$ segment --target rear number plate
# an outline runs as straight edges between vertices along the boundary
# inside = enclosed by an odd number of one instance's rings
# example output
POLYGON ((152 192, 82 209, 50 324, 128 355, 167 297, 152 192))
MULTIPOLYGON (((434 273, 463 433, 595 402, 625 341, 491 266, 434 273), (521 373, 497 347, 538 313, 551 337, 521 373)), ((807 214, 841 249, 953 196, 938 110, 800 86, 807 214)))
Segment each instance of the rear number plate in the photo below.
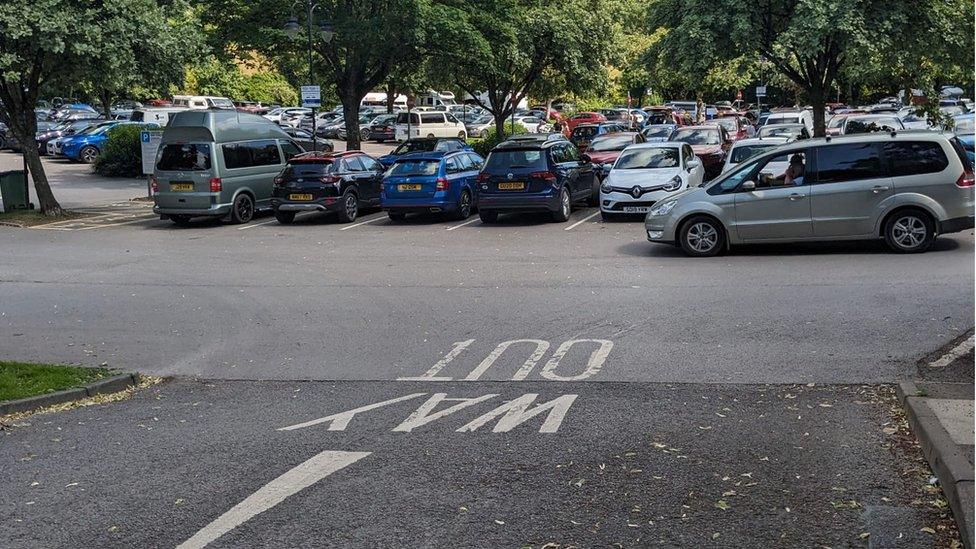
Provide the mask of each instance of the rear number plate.
POLYGON ((623 210, 626 213, 646 213, 650 211, 651 207, 634 207, 624 207, 623 210))
POLYGON ((397 186, 398 191, 420 191, 423 187, 419 184, 401 184, 397 186))
POLYGON ((525 189, 525 182, 502 182, 498 184, 498 190, 521 190, 525 189))
POLYGON ((289 200, 300 201, 310 201, 314 198, 312 194, 289 194, 289 200))
POLYGON ((175 182, 170 184, 170 188, 171 192, 191 192, 195 189, 193 183, 183 183, 185 182, 175 183, 175 182))

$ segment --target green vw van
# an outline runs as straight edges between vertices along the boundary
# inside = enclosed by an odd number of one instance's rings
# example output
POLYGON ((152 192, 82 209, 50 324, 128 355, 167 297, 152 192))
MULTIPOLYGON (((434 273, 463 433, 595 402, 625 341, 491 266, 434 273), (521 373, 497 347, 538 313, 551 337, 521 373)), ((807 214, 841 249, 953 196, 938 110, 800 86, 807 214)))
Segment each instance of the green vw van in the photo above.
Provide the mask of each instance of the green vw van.
POLYGON ((155 201, 154 212, 182 226, 194 217, 227 217, 232 223, 248 223, 257 210, 270 210, 274 178, 283 168, 289 158, 304 151, 281 128, 261 116, 225 110, 182 111, 171 117, 163 133, 157 155, 152 183, 155 201))

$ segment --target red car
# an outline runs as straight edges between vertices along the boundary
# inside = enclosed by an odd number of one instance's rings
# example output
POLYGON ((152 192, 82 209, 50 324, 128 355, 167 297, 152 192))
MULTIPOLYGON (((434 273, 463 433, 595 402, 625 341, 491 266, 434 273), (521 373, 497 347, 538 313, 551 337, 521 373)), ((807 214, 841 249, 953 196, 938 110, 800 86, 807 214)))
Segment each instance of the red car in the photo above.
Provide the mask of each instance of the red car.
POLYGON ((582 112, 574 115, 566 121, 566 128, 570 134, 579 124, 595 124, 607 121, 606 117, 599 113, 593 112, 582 112))
POLYGON ((670 136, 670 141, 681 141, 691 145, 694 153, 701 161, 705 170, 705 180, 711 179, 720 174, 725 160, 726 155, 731 147, 732 141, 724 127, 716 124, 712 125, 688 126, 679 128, 670 136))
POLYGON ((704 122, 705 125, 718 125, 724 128, 728 133, 730 138, 734 141, 747 138, 748 134, 746 127, 742 123, 737 113, 732 112, 726 115, 721 114, 716 118, 704 122))
POLYGON ((643 143, 645 140, 641 134, 636 132, 616 132, 602 135, 594 138, 585 151, 585 155, 589 158, 592 163, 596 165, 614 163, 621 153, 627 146, 638 143, 643 143))

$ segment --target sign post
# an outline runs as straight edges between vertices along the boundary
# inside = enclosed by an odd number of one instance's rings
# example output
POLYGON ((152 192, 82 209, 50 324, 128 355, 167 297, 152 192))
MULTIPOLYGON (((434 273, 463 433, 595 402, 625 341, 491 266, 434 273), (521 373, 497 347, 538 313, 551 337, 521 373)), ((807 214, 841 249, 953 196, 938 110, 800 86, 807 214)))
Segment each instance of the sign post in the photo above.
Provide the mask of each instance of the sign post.
POLYGON ((302 107, 307 108, 311 108, 312 122, 312 139, 313 151, 317 150, 316 121, 316 108, 321 107, 321 87, 316 85, 301 86, 301 93, 302 107))
POLYGON ((761 102, 762 98, 766 96, 766 86, 765 85, 761 86, 757 86, 756 89, 757 105, 761 115, 761 102))
POLYGON ((152 191, 152 178, 154 173, 155 161, 163 132, 162 130, 143 130, 140 135, 142 172, 147 178, 147 195, 150 199, 153 196, 152 191))

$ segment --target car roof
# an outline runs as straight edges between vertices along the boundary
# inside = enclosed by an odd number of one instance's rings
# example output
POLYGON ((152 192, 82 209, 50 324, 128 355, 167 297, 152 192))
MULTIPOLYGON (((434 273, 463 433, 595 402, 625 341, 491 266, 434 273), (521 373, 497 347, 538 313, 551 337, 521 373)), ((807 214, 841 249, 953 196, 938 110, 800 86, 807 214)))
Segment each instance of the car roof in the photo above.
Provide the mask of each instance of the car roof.
POLYGON ((660 147, 677 148, 687 144, 682 141, 657 141, 655 142, 648 142, 636 143, 627 147, 627 149, 662 148, 660 147))
POLYGON ((299 163, 311 163, 328 161, 332 162, 344 158, 358 156, 369 156, 362 151, 356 149, 351 151, 330 152, 310 151, 296 155, 289 159, 288 163, 293 163, 297 161, 299 163))
POLYGON ((395 162, 399 162, 405 160, 427 160, 438 161, 452 154, 466 151, 453 151, 449 152, 441 151, 418 151, 404 154, 397 157, 395 162))
POLYGON ((723 128, 715 123, 710 125, 703 125, 683 126, 676 129, 679 130, 687 130, 691 129, 696 130, 711 130, 718 131, 723 128))
POLYGON ((633 138, 638 135, 641 135, 637 132, 624 131, 626 132, 615 132, 601 135, 594 138, 594 141, 599 140, 605 140, 610 138, 625 137, 629 137, 633 138))
POLYGON ((790 138, 775 136, 769 136, 771 137, 758 138, 760 137, 742 139, 735 141, 732 146, 734 148, 745 145, 768 144, 781 144, 791 142, 790 138))
POLYGON ((806 126, 801 123, 782 123, 780 124, 768 124, 763 126, 760 130, 765 130, 771 128, 805 128, 806 126))

